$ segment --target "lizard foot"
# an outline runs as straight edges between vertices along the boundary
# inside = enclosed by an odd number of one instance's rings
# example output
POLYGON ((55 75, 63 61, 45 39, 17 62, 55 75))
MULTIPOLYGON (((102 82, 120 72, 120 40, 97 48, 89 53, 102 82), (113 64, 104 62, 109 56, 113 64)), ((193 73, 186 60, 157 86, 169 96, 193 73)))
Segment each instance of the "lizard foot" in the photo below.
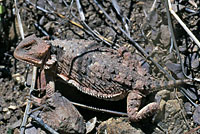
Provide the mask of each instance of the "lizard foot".
POLYGON ((147 105, 140 110, 139 111, 140 104, 141 106, 141 101, 143 96, 138 92, 134 90, 135 91, 130 92, 127 98, 127 110, 128 116, 130 121, 135 122, 141 121, 141 120, 151 116, 156 113, 156 112, 159 108, 159 104, 157 102, 153 102, 147 105))
POLYGON ((52 89, 51 84, 55 84, 50 82, 49 82, 45 88, 46 89, 35 90, 37 91, 34 90, 32 91, 30 97, 31 95, 31 99, 34 103, 35 102, 40 105, 40 104, 44 104, 47 99, 51 97, 52 97, 52 96, 54 93, 54 89, 52 89))
POLYGON ((41 94, 37 93, 36 92, 38 91, 34 92, 35 91, 31 92, 30 96, 30 100, 37 104, 38 105, 44 104, 46 100, 48 97, 46 94, 41 96, 41 94))

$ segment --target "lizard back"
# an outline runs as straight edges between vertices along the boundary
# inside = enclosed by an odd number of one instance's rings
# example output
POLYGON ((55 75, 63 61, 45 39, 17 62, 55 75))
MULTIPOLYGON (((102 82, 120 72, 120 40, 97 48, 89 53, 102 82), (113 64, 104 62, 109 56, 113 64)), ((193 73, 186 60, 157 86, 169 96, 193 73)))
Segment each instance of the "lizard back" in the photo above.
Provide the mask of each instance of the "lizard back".
POLYGON ((116 50, 101 46, 93 41, 79 40, 69 40, 71 41, 63 40, 64 41, 58 40, 54 40, 56 41, 51 41, 52 45, 56 47, 57 63, 57 71, 58 73, 68 77, 76 82, 76 86, 79 90, 83 92, 99 98, 108 99, 118 100, 124 98, 129 91, 137 88, 142 88, 148 84, 150 79, 149 75, 141 66, 139 60, 134 56, 130 53, 125 51, 120 52, 116 50))

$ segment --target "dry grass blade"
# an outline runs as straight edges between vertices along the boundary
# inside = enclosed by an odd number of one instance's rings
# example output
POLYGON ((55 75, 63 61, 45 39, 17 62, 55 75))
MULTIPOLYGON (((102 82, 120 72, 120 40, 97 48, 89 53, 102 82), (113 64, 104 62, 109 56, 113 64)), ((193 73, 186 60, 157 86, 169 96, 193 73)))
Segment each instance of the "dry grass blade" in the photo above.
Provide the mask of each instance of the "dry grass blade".
MULTIPOLYGON (((28 114, 30 110, 31 102, 32 101, 28 100, 24 114, 24 117, 21 125, 20 134, 24 134, 26 122, 27 122, 28 114)), ((37 67, 34 66, 33 69, 32 81, 31 86, 29 93, 30 94, 34 88, 35 83, 36 81, 36 77, 37 67)))
POLYGON ((43 122, 43 120, 31 114, 30 117, 31 117, 35 120, 42 126, 52 134, 60 134, 54 130, 46 124, 43 122))
MULTIPOLYGON (((112 41, 107 42, 109 41, 105 40, 105 38, 101 38, 104 36, 102 36, 98 33, 93 30, 87 25, 85 21, 85 17, 83 11, 83 9, 82 8, 79 0, 76 0, 76 3, 78 10, 81 20, 80 22, 82 23, 84 28, 88 30, 86 31, 88 31, 93 35, 91 36, 96 37, 107 44, 107 45, 111 46, 113 45, 109 43, 112 41)), ((75 17, 75 14, 74 16, 72 12, 72 15, 76 18, 78 17, 75 17)))
POLYGON ((17 17, 17 21, 19 26, 19 29, 22 39, 24 39, 24 33, 22 25, 21 19, 18 8, 17 9, 17 4, 16 0, 14 1, 15 5, 15 12, 17 17))
POLYGON ((111 110, 103 109, 98 108, 89 106, 82 104, 74 102, 71 102, 73 105, 88 109, 95 111, 106 112, 104 113, 109 113, 121 116, 127 116, 127 113, 115 111, 111 110))
POLYGON ((82 8, 79 0, 76 0, 76 2, 79 13, 81 20, 81 21, 85 21, 85 17, 83 11, 83 9, 82 8))
POLYGON ((130 33, 128 25, 126 22, 126 20, 122 13, 120 8, 116 0, 112 0, 112 4, 117 13, 121 18, 122 22, 123 23, 127 33, 130 35, 130 33))
POLYGON ((189 0, 188 2, 193 6, 196 8, 198 8, 198 5, 196 4, 194 0, 189 0))
POLYGON ((200 42, 199 41, 195 36, 189 29, 185 24, 179 17, 172 9, 171 3, 170 0, 168 0, 169 10, 170 12, 175 18, 184 29, 190 36, 193 40, 198 46, 200 49, 200 42))
POLYGON ((41 7, 36 5, 28 0, 25 1, 30 4, 40 10, 41 10, 46 13, 49 13, 49 11, 45 10, 47 9, 41 8, 41 7))

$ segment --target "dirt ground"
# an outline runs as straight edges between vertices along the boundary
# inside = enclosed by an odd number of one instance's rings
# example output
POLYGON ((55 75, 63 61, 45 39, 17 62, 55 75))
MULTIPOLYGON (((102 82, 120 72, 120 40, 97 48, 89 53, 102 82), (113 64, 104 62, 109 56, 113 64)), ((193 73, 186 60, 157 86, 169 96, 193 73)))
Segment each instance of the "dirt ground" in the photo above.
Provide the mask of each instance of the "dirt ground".
MULTIPOLYGON (((177 52, 170 37, 168 22, 164 1, 157 0, 154 7, 152 7, 154 1, 150 0, 123 0, 117 1, 119 8, 113 5, 111 0, 100 1, 90 0, 82 0, 80 2, 84 16, 80 17, 76 2, 71 3, 69 0, 50 1, 52 0, 19 0, 17 3, 25 37, 29 35, 36 34, 39 38, 48 34, 52 39, 78 39, 95 40, 100 43, 116 49, 122 46, 127 48, 133 54, 137 54, 141 56, 142 65, 154 78, 162 81, 169 80, 167 75, 163 74, 161 70, 154 65, 150 60, 145 58, 144 54, 136 48, 133 42, 130 38, 137 42, 150 57, 164 68, 170 75, 176 79, 185 79, 177 52), (107 42, 100 40, 95 34, 101 35, 107 42), (100 8, 99 4, 111 19, 110 20, 100 8), (121 28, 128 36, 122 32, 121 28), (85 22, 88 27, 84 26, 85 22)), ((95 124, 90 133, 137 133, 154 134, 161 133, 181 134, 200 133, 199 126, 200 123, 199 118, 199 84, 196 82, 183 87, 184 91, 180 88, 169 90, 162 89, 158 93, 162 98, 160 104, 160 110, 157 115, 137 123, 133 123, 129 122, 127 117, 122 117, 111 114, 93 111, 77 107, 78 110, 86 122, 93 125, 87 121, 97 116, 95 124)), ((26 64, 16 60, 13 56, 13 51, 22 39, 19 30, 19 23, 16 16, 17 14, 13 1, 5 0, 3 4, 5 10, 0 15, 0 42, 1 46, 0 51, 0 133, 15 134, 19 133, 24 111, 26 106, 26 99, 30 89, 24 84, 30 85, 31 81, 32 67, 26 64)), ((184 67, 183 67, 187 75, 194 78, 199 78, 199 48, 191 38, 180 25, 174 17, 172 17, 172 22, 178 48, 184 67)), ((126 112, 126 99, 116 102, 111 102, 97 99, 77 91, 76 88, 57 82, 56 87, 61 94, 71 101, 95 107, 118 111, 122 112, 126 112), (65 89, 70 90, 68 93, 65 89)), ((199 10, 200 4, 198 0, 184 1, 172 1, 173 9, 179 16, 197 38, 200 39, 200 15, 199 10)), ((144 104, 148 104, 154 100, 156 93, 146 96, 144 104)), ((45 128, 37 132, 45 133, 45 128)), ((29 118, 28 123, 33 121, 29 118)))

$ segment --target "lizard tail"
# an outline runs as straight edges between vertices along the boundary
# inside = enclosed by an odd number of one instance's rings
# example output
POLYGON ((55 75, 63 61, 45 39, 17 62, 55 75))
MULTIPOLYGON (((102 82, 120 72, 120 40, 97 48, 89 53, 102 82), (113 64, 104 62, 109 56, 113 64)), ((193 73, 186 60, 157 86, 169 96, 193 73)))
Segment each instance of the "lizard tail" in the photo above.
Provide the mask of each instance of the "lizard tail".
POLYGON ((150 88, 151 88, 152 91, 156 91, 164 89, 168 89, 184 85, 185 84, 189 84, 187 83, 194 81, 190 79, 184 79, 182 80, 177 80, 163 81, 153 81, 150 88))

